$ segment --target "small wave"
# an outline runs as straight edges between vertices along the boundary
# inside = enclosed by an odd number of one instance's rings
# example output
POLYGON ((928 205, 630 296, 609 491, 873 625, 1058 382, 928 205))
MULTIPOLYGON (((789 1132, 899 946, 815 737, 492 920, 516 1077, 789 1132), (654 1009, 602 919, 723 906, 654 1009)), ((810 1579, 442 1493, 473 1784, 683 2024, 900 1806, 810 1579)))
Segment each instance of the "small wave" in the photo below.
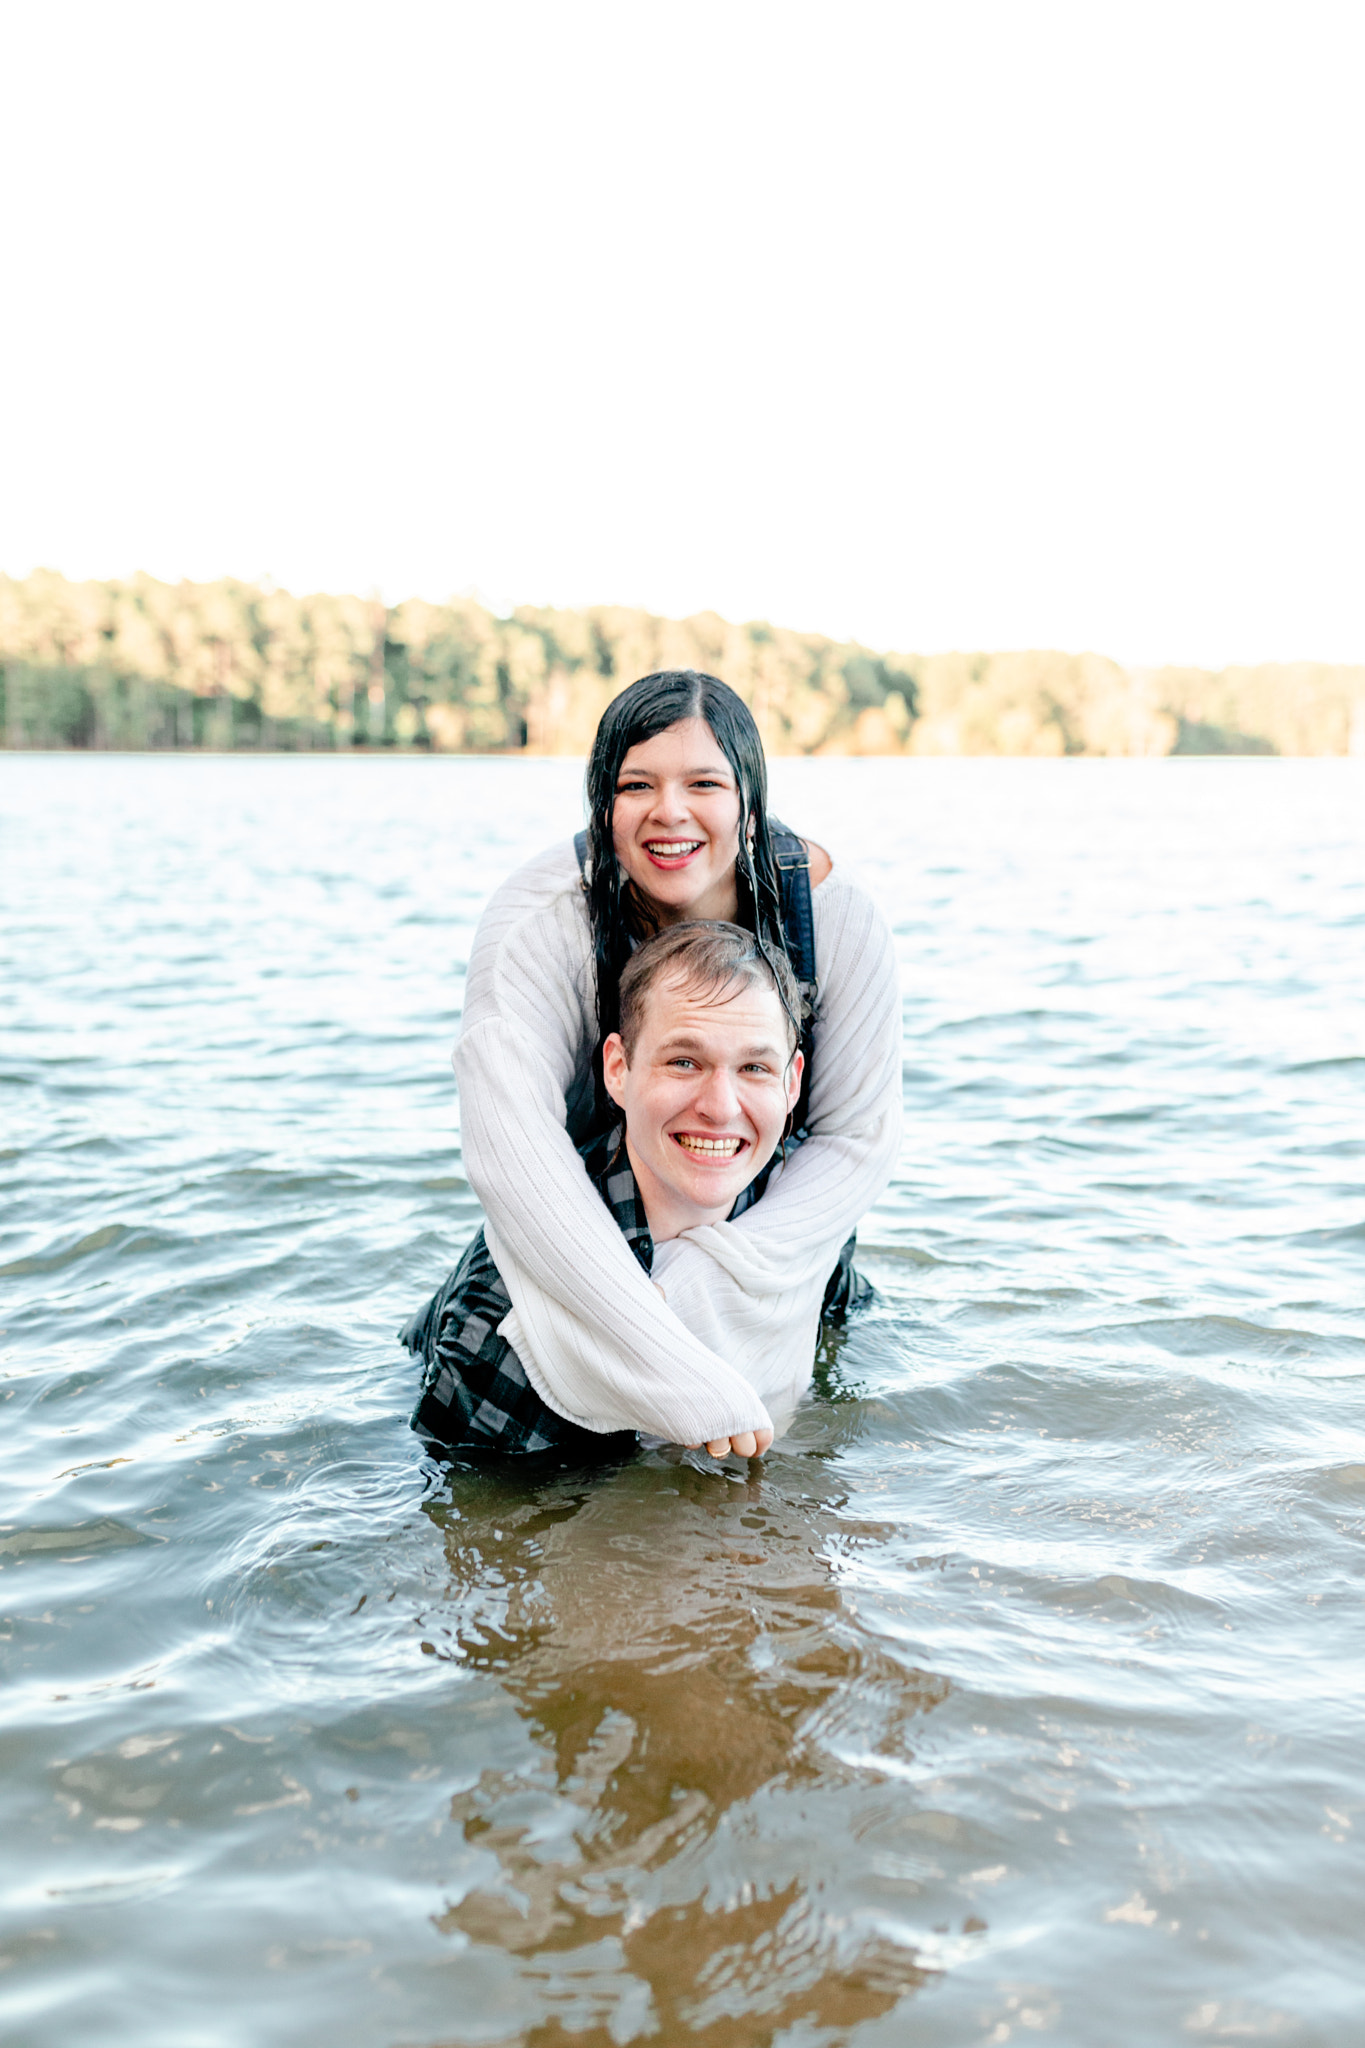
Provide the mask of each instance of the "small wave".
POLYGON ((116 1223, 101 1227, 72 1244, 47 1253, 31 1255, 0 1267, 0 1277, 17 1277, 55 1272, 120 1243, 133 1233, 129 1226, 116 1223))
POLYGON ((1158 1317, 1093 1327, 1070 1336, 1069 1340, 1109 1344, 1123 1342, 1155 1348, 1175 1356, 1233 1358, 1293 1363, 1348 1359, 1365 1365, 1365 1339, 1346 1333, 1280 1327, 1216 1313, 1181 1317, 1158 1317))
POLYGON ((1342 1493, 1357 1497, 1365 1494, 1365 1463, 1347 1463, 1320 1469, 1314 1475, 1319 1490, 1329 1494, 1342 1493))
POLYGON ((1078 1612, 1099 1609, 1127 1612, 1135 1616, 1156 1615, 1173 1618, 1204 1619, 1222 1613, 1221 1603, 1167 1580, 1140 1578, 1112 1570, 1090 1578, 1065 1579, 1034 1588, 1040 1604, 1078 1612))
POLYGON ((0 1553, 17 1561, 32 1557, 59 1555, 66 1561, 73 1562, 102 1550, 134 1547, 165 1541, 162 1537, 147 1534, 113 1518, 101 1518, 69 1526, 33 1526, 0 1534, 0 1553))
POLYGON ((1356 1223, 1296 1233, 1282 1241, 1289 1244, 1312 1248, 1332 1247, 1355 1248, 1365 1244, 1365 1220, 1356 1223))

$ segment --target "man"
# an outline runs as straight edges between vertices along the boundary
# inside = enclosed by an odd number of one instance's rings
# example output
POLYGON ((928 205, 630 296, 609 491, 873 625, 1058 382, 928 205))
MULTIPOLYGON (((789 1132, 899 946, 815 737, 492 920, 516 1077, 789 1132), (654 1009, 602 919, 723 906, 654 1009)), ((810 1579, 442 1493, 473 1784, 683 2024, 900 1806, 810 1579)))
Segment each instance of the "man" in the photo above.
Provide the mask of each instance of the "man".
MULTIPOLYGON (((651 1273, 655 1245, 737 1215, 761 1194, 800 1090, 799 991, 786 958, 767 959, 750 934, 729 923, 691 922, 670 926, 638 949, 621 975, 620 1028, 603 1046, 603 1081, 623 1123, 581 1148, 585 1166, 638 1262, 651 1273)), ((630 1416, 630 1390, 614 1390, 617 1415, 604 1421, 590 1413, 591 1393, 577 1416, 566 1415, 535 1385, 504 1326, 517 1327, 511 1300, 480 1232, 450 1279, 400 1336, 425 1362, 424 1386, 411 1424, 436 1452, 538 1452, 556 1448, 576 1454, 626 1447, 633 1435, 614 1426, 623 1407, 638 1430, 650 1431, 647 1400, 630 1416)), ((769 1430, 709 1442, 712 1454, 760 1455, 773 1441, 769 1430)))

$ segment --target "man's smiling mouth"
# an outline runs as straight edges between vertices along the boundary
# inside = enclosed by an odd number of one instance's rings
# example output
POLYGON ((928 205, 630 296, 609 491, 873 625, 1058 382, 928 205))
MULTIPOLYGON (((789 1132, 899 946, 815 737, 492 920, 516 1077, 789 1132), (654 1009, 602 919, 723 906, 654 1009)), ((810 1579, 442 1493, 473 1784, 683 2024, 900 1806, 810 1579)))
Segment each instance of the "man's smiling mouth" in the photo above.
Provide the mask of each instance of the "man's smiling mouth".
POLYGON ((747 1141, 739 1137, 725 1137, 709 1138, 675 1132, 670 1134, 675 1142, 682 1148, 697 1156, 709 1159, 727 1159, 735 1157, 747 1141))

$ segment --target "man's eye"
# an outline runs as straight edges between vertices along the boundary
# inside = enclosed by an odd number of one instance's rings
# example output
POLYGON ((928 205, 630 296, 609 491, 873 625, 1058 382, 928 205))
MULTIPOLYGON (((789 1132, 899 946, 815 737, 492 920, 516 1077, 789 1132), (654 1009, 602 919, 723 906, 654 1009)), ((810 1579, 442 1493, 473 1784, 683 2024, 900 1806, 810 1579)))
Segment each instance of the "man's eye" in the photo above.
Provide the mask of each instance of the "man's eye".
POLYGON ((694 1069, 696 1063, 690 1059, 679 1055, 668 1063, 675 1068, 694 1069))

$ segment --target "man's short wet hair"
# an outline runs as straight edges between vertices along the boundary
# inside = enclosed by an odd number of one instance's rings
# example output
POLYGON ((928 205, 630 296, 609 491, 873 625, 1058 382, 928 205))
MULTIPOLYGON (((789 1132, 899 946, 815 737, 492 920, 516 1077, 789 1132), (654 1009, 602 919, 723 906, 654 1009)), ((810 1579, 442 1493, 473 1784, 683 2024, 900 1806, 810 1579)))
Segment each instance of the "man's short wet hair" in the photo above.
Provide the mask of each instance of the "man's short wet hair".
POLYGON ((729 922, 693 920, 667 926, 635 950, 622 972, 619 985, 620 1033, 628 1062, 633 1058, 649 991, 662 976, 671 976, 689 990, 720 995, 736 983, 765 988, 776 994, 786 1017, 790 1053, 795 1053, 799 1040, 803 1002, 798 983, 786 955, 775 948, 765 952, 753 934, 729 922))

